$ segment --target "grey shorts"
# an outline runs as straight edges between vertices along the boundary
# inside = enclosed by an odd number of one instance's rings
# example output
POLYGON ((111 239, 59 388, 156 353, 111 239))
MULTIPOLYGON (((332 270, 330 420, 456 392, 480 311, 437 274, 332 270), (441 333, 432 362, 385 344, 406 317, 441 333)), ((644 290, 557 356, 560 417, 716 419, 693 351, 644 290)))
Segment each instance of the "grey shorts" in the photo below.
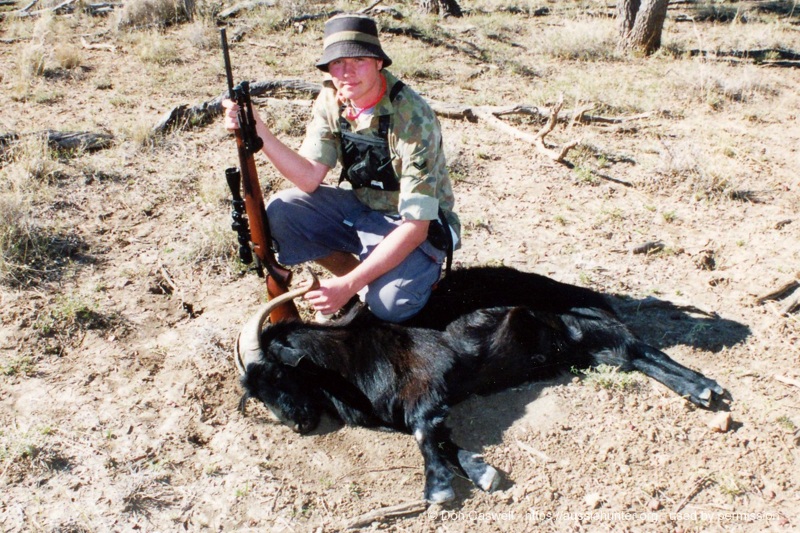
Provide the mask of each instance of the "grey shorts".
MULTIPOLYGON (((266 207, 271 232, 279 262, 288 265, 294 265, 323 258, 336 251, 354 254, 363 261, 385 237, 402 222, 400 218, 387 216, 362 204, 351 190, 322 185, 310 195, 294 188, 273 195, 266 207)), ((386 321, 398 322, 408 319, 419 311, 429 299, 433 285, 438 281, 446 254, 425 241, 399 265, 371 283, 359 295, 375 315, 386 321)))

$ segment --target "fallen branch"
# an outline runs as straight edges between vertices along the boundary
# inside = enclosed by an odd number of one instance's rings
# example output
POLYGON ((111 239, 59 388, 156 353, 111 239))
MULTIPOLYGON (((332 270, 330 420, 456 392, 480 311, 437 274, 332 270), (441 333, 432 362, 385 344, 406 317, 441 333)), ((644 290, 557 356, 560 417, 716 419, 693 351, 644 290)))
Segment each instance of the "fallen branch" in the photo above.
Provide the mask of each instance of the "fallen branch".
POLYGON ((203 310, 197 311, 194 308, 193 304, 186 301, 183 295, 183 291, 179 288, 172 278, 172 277, 166 267, 162 263, 160 266, 160 270, 164 281, 171 289, 172 294, 177 294, 180 300, 181 309, 188 314, 189 318, 196 318, 202 314, 203 310))
POLYGON ((644 254, 649 255, 660 251, 664 249, 665 245, 662 241, 650 241, 634 247, 631 250, 633 254, 644 254))
MULTIPOLYGON (((222 113, 222 101, 229 96, 227 90, 213 99, 191 107, 185 104, 181 104, 164 114, 152 130, 156 133, 164 133, 176 127, 181 127, 189 123, 196 125, 204 125, 222 113)), ((321 85, 296 79, 276 80, 253 82, 249 85, 251 97, 285 95, 296 95, 300 94, 310 98, 315 98, 321 90, 321 85)))
POLYGON ((785 300, 783 305, 778 312, 781 316, 787 316, 800 310, 800 281, 794 279, 779 287, 779 288, 756 299, 757 305, 763 305, 768 302, 773 301, 780 301, 785 300))
POLYGON ((109 44, 94 44, 90 43, 81 35, 81 42, 83 47, 87 49, 99 49, 108 50, 112 52, 116 52, 116 46, 109 44))
POLYGON ((424 500, 413 501, 379 509, 362 515, 351 520, 345 529, 355 529, 370 525, 375 522, 382 522, 396 518, 420 513, 425 511, 429 504, 424 500))
POLYGON ((35 0, 20 10, 6 14, 5 15, 18 18, 33 17, 46 13, 51 12, 55 14, 65 14, 72 13, 76 7, 74 5, 77 0, 67 0, 53 7, 31 11, 30 10, 39 0, 35 0))
POLYGON ((793 295, 786 300, 781 310, 781 316, 787 316, 796 312, 800 310, 800 290, 796 290, 793 295))
POLYGON ((800 281, 796 280, 792 280, 779 287, 779 288, 756 299, 756 304, 762 305, 768 301, 774 301, 783 300, 791 296, 800 286, 800 281))
MULTIPOLYGON (((593 123, 617 123, 644 118, 650 114, 643 114, 625 118, 596 117, 587 115, 589 107, 577 108, 571 113, 561 113, 563 102, 559 101, 551 110, 525 105, 495 106, 466 106, 442 102, 430 101, 430 105, 437 115, 446 118, 472 121, 482 120, 489 126, 513 137, 533 145, 538 151, 554 161, 569 165, 565 160, 567 153, 579 144, 578 140, 570 141, 559 148, 546 146, 545 137, 554 130, 559 122, 568 124, 570 127, 576 123, 588 124, 593 123), (547 120, 546 124, 535 134, 522 131, 501 120, 499 117, 514 114, 532 116, 547 120)), ((211 100, 192 106, 182 104, 172 109, 163 115, 153 129, 154 133, 164 133, 174 128, 192 124, 196 126, 205 125, 222 112, 221 102, 227 97, 227 90, 211 100)), ((320 84, 294 79, 251 82, 250 87, 251 97, 301 95, 310 99, 315 98, 321 90, 320 84)), ((629 183, 599 175, 601 177, 628 186, 629 183)))
POLYGON ((484 111, 478 110, 475 114, 490 126, 513 137, 530 143, 542 154, 557 162, 563 162, 567 153, 580 142, 577 140, 573 140, 561 147, 559 151, 547 147, 544 141, 545 136, 551 132, 555 127, 561 107, 564 102, 558 102, 554 107, 550 114, 547 124, 535 135, 520 130, 502 121, 493 114, 484 111))
POLYGON ((800 388, 800 381, 798 380, 778 375, 773 375, 774 379, 780 382, 788 385, 792 385, 796 387, 800 388))
POLYGON ((30 11, 38 2, 38 0, 33 0, 27 5, 18 11, 21 13, 26 13, 30 11))
POLYGON ((782 301, 783 305, 777 311, 778 315, 785 317, 800 311, 800 281, 796 279, 788 282, 777 289, 767 294, 756 299, 757 304, 762 305, 771 301, 782 301))
POLYGON ((688 493, 678 505, 673 509, 672 514, 676 514, 682 510, 690 500, 700 492, 708 482, 713 480, 708 476, 703 476, 696 481, 688 493))

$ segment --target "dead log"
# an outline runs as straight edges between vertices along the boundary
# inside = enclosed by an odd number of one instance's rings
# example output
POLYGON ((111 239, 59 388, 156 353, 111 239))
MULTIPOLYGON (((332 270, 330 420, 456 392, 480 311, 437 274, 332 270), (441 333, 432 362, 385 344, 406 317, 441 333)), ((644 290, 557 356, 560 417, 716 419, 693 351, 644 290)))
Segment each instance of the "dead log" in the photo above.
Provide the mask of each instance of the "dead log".
MULTIPOLYGON (((650 115, 644 114, 626 118, 593 117, 587 114, 589 108, 577 108, 570 113, 560 114, 564 102, 559 102, 550 110, 528 105, 490 106, 466 106, 449 103, 430 101, 431 107, 438 116, 475 122, 480 119, 490 127, 531 144, 541 153, 555 161, 569 166, 565 159, 568 152, 579 144, 579 140, 573 140, 560 147, 550 147, 545 142, 545 137, 554 130, 558 123, 566 123, 570 128, 576 123, 619 123, 629 120, 639 120, 650 115), (546 120, 546 124, 535 134, 522 131, 501 120, 499 117, 514 114, 526 115, 546 120)), ((227 90, 211 100, 192 106, 182 104, 165 113, 153 128, 154 133, 164 133, 175 128, 205 125, 222 112, 221 102, 227 97, 227 90)), ((270 96, 268 97, 294 98, 298 97, 312 99, 318 95, 321 89, 321 84, 295 79, 271 80, 251 82, 250 91, 253 97, 270 96)))
POLYGON ((688 53, 690 57, 734 58, 743 59, 749 59, 755 61, 783 60, 800 61, 800 54, 791 50, 776 48, 770 48, 768 49, 740 50, 718 51, 711 51, 696 49, 690 50, 688 53))
POLYGON ((109 134, 92 132, 76 132, 64 131, 47 130, 43 131, 20 134, 13 132, 4 134, 0 134, 0 150, 5 150, 16 142, 22 137, 36 135, 45 137, 48 144, 51 148, 60 151, 73 151, 77 150, 90 151, 94 151, 109 148, 112 144, 113 136, 109 134))
POLYGON ((109 134, 92 132, 63 132, 51 130, 47 130, 47 142, 56 149, 68 151, 72 150, 95 151, 112 147, 113 136, 109 134))
POLYGON ((96 3, 86 4, 83 10, 91 16, 103 16, 107 15, 111 13, 118 8, 122 8, 124 4, 120 3, 104 2, 100 3, 96 3))
POLYGON ((222 11, 217 15, 217 19, 222 21, 236 16, 242 11, 245 11, 264 6, 267 7, 275 7, 277 1, 273 0, 251 0, 253 1, 242 2, 222 11))
MULTIPOLYGON (((227 90, 211 100, 192 106, 182 104, 165 113, 152 130, 156 133, 164 133, 175 128, 184 127, 189 124, 197 126, 205 125, 222 113, 222 101, 228 97, 227 90)), ((250 86, 250 93, 252 97, 269 96, 304 96, 310 99, 315 98, 321 90, 322 85, 295 79, 275 80, 252 82, 250 86)))

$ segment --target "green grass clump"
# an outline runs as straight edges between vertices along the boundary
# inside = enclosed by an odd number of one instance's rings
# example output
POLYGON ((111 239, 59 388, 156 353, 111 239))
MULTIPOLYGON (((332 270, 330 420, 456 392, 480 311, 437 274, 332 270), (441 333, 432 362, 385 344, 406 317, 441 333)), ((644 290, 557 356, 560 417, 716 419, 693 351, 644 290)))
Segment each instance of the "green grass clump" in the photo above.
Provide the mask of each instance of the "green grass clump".
POLYGON ((584 376, 583 382, 596 388, 610 390, 625 392, 636 390, 641 385, 637 375, 633 373, 620 371, 618 367, 610 365, 601 364, 596 367, 581 370, 573 369, 573 373, 584 376))

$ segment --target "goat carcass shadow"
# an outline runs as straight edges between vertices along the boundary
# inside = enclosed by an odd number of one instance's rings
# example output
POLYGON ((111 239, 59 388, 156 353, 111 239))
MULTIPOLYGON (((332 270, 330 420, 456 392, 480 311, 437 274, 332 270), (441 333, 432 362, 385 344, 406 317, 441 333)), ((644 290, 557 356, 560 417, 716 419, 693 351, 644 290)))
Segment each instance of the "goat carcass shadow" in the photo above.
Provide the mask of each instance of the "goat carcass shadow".
MULTIPOLYGON (((750 335, 749 327, 735 321, 722 318, 715 313, 703 311, 694 307, 681 305, 650 297, 639 300, 616 298, 609 299, 621 319, 641 339, 651 345, 662 350, 682 345, 714 353, 741 343, 750 335)), ((500 443, 504 432, 515 422, 526 415, 526 407, 536 400, 547 387, 569 383, 576 376, 569 373, 570 368, 565 368, 562 377, 540 382, 535 382, 484 396, 474 396, 451 409, 450 423, 458 442, 477 451, 486 446, 500 443)), ((713 368, 713 363, 708 363, 707 368, 713 368)), ((708 375, 713 379, 718 376, 708 375)))
MULTIPOLYGON (((564 408, 554 398, 543 393, 547 388, 571 382, 576 376, 565 367, 562 376, 539 382, 535 381, 485 396, 474 395, 459 404, 452 407, 447 425, 451 428, 454 442, 465 448, 480 453, 488 446, 502 443, 504 434, 516 423, 522 420, 529 426, 541 431, 554 426, 565 416, 564 408)), ((638 300, 609 296, 610 302, 623 322, 643 341, 662 350, 679 345, 689 346, 712 354, 743 342, 751 333, 749 326, 691 306, 681 305, 651 297, 638 300)), ((458 499, 462 501, 475 489, 467 481, 454 484, 458 499)), ((715 367, 710 361, 707 365, 698 364, 696 370, 715 367)), ((513 480, 505 475, 503 483, 507 486, 513 485, 513 480)), ((719 405, 718 409, 727 409, 727 405, 719 405)), ((708 375, 713 379, 718 376, 708 375)))
POLYGON ((639 300, 617 297, 609 299, 621 318, 640 339, 661 350, 680 345, 688 346, 713 353, 736 345, 747 339, 751 333, 748 326, 732 320, 723 318, 716 313, 703 310, 690 305, 682 305, 652 297, 647 297, 639 300))

